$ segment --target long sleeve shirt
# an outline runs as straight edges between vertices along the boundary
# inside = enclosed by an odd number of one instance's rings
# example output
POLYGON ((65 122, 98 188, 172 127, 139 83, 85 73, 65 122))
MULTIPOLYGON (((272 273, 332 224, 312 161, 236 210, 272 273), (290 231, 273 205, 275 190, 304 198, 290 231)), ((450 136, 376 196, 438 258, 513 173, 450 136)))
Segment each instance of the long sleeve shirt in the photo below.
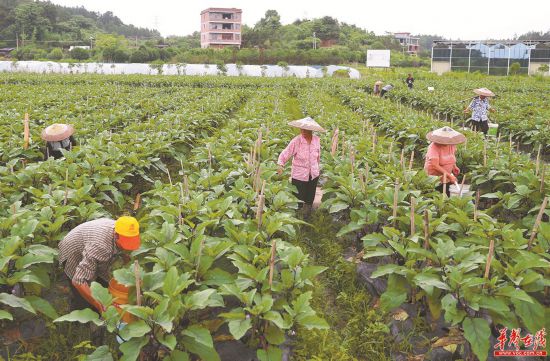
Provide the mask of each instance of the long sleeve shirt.
POLYGON ((302 181, 308 181, 317 177, 320 175, 320 155, 321 151, 320 146, 320 139, 316 136, 312 136, 311 143, 308 143, 306 139, 301 135, 294 137, 285 149, 280 153, 278 160, 278 165, 284 166, 288 160, 292 157, 291 178, 302 181))
MULTIPOLYGON (((443 176, 435 167, 436 164, 440 165, 443 169, 451 174, 456 164, 456 159, 455 155, 456 151, 456 145, 443 145, 432 143, 428 146, 424 168, 428 175, 439 176, 441 177, 441 182, 443 182, 443 176)), ((451 181, 447 179, 447 183, 451 181)))
POLYGON ((65 262, 65 274, 72 280, 80 284, 86 283, 90 283, 95 280, 98 276, 108 281, 110 264, 118 249, 115 243, 115 231, 114 229, 115 221, 107 218, 103 218, 81 224, 69 232, 59 244, 59 259, 60 263, 65 262))

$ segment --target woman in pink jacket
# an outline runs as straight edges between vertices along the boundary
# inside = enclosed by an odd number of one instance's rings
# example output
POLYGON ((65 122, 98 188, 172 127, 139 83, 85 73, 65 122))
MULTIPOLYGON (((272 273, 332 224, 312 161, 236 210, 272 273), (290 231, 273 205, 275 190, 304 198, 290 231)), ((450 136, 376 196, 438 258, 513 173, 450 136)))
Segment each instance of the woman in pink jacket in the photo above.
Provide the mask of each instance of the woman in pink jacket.
POLYGON ((289 125, 299 128, 301 130, 301 134, 292 139, 288 145, 279 156, 278 161, 278 174, 281 175, 285 164, 291 157, 293 158, 291 170, 292 184, 295 185, 298 191, 297 197, 304 203, 306 209, 309 209, 313 203, 315 196, 317 184, 320 173, 320 156, 321 150, 319 137, 313 135, 313 131, 325 132, 321 126, 310 117, 290 122, 289 125))

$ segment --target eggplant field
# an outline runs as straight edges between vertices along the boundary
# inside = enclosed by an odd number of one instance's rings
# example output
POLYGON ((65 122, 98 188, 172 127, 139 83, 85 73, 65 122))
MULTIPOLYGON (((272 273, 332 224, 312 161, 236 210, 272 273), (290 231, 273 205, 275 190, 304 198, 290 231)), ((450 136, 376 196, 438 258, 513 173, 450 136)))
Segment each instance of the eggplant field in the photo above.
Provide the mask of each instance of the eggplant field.
MULTIPOLYGON (((523 338, 516 350, 548 351, 545 333, 550 331, 550 165, 550 82, 541 78, 418 74, 414 89, 408 90, 401 74, 388 71, 364 75, 362 79, 321 79, 120 75, 0 74, 0 360, 247 361, 504 360, 493 355, 505 335, 507 347, 513 330, 523 338), (127 302, 118 302, 111 289, 97 282, 90 283, 91 294, 103 307, 70 310, 71 284, 59 259, 59 242, 73 229, 86 221, 130 215, 138 219, 142 246, 129 254, 130 261, 117 257, 110 270, 111 277, 126 290, 127 302), (300 207, 287 165, 282 175, 278 174, 277 157, 298 132, 287 123, 309 115, 328 131, 319 134, 321 146, 320 204, 310 215, 300 207), (447 125, 461 131, 468 140, 457 147, 458 182, 469 186, 463 195, 449 197, 435 189, 440 181, 423 170, 429 132, 447 125), (463 111, 474 95, 472 89, 484 86, 494 91, 492 121, 499 124, 498 134, 486 137, 469 129, 463 111), (46 157, 41 132, 52 123, 73 124, 77 144, 57 159, 46 157), (373 83, 380 78, 396 87, 383 97, 372 95, 373 83)), ((544 355, 526 358, 541 361, 544 355)))

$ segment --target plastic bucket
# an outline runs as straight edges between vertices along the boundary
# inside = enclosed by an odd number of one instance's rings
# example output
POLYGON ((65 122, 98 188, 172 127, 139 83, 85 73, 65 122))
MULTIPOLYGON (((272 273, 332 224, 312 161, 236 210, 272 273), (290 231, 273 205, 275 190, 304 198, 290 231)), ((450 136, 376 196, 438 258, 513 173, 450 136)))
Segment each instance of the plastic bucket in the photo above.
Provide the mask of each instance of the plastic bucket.
POLYGON ((450 184, 449 188, 451 197, 468 196, 472 195, 473 193, 474 192, 470 192, 470 185, 466 184, 463 185, 461 194, 459 196, 460 189, 460 185, 458 185, 458 187, 454 184, 450 184))
POLYGON ((497 136, 498 130, 499 125, 496 123, 489 123, 488 126, 488 131, 487 135, 492 136, 497 136))
MULTIPOLYGON (((114 298, 113 303, 119 305, 128 304, 128 296, 129 288, 125 286, 120 284, 113 278, 109 282, 109 286, 108 288, 109 292, 114 298)), ((118 307, 116 307, 117 311, 122 317, 122 321, 126 323, 133 323, 134 319, 133 315, 129 313, 118 307)))

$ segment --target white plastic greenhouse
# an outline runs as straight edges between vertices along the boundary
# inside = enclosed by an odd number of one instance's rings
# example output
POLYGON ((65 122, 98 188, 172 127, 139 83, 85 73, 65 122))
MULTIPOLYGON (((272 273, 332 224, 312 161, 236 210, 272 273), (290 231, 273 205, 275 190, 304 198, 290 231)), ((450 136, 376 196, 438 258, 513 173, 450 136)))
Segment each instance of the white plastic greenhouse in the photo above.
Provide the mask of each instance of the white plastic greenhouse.
POLYGON ((229 76, 282 77, 313 78, 320 78, 324 76, 331 76, 336 70, 347 70, 351 79, 360 79, 360 73, 355 69, 348 67, 331 65, 326 67, 294 66, 283 67, 275 65, 245 65, 227 64, 223 73, 217 65, 197 64, 173 64, 155 65, 151 64, 101 63, 64 63, 33 61, 20 61, 16 62, 0 61, 0 71, 5 72, 59 73, 70 74, 95 73, 100 74, 141 74, 150 75, 154 74, 173 75, 219 75, 224 74, 229 76))

